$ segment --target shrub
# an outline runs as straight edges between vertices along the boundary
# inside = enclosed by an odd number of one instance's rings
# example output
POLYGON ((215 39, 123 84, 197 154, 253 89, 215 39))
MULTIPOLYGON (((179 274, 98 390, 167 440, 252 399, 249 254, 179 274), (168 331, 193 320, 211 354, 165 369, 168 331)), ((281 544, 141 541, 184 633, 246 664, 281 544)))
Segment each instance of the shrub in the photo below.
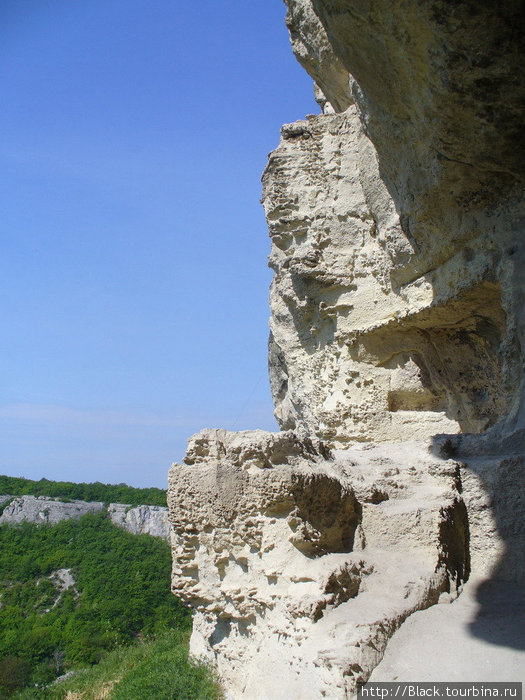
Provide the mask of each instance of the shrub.
POLYGON ((9 655, 0 660, 0 692, 7 698, 17 690, 22 688, 28 683, 31 672, 31 667, 28 661, 24 659, 9 655))

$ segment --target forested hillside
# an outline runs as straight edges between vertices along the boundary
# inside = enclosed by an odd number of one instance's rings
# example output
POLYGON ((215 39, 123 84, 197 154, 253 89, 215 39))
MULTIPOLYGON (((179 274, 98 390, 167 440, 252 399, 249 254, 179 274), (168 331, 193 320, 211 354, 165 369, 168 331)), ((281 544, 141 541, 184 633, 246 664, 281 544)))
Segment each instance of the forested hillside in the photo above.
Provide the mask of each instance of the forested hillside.
MULTIPOLYGON (((63 521, 54 526, 24 523, 17 526, 0 526, 0 698, 9 697, 24 687, 33 687, 23 697, 67 697, 61 684, 48 685, 65 672, 96 664, 125 645, 164 644, 178 649, 178 674, 190 691, 186 698, 214 697, 215 690, 204 671, 188 665, 186 636, 190 626, 189 613, 170 591, 170 552, 166 541, 146 535, 132 535, 111 524, 106 512, 86 515, 79 519, 63 521)), ((156 692, 157 700, 180 697, 162 689, 156 692)), ((174 675, 169 660, 165 653, 166 675, 174 675)), ((122 681, 123 672, 114 675, 122 681)), ((91 697, 80 693, 77 698, 91 697)))
POLYGON ((0 494, 7 494, 15 496, 26 495, 56 497, 63 499, 75 499, 87 501, 96 501, 120 503, 134 505, 153 505, 166 506, 166 491, 155 487, 147 488, 136 488, 123 484, 111 485, 98 482, 92 483, 79 483, 52 481, 44 478, 38 481, 22 478, 0 475, 0 494))

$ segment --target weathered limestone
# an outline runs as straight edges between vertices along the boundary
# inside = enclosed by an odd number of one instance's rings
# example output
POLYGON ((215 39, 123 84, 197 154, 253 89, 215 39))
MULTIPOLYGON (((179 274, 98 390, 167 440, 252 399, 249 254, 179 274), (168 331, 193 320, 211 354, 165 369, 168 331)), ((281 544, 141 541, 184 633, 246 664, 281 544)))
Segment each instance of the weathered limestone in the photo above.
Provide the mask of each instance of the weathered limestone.
POLYGON ((76 500, 64 502, 54 498, 31 496, 27 495, 14 498, 5 508, 0 518, 0 525, 5 523, 16 524, 23 522, 32 522, 38 524, 55 524, 65 519, 78 518, 88 513, 95 513, 101 511, 104 507, 103 502, 87 502, 76 500))
POLYGON ((310 2, 288 3, 287 9, 286 24, 289 31, 292 48, 297 58, 303 67, 316 80, 316 97, 323 106, 326 102, 326 95, 330 95, 330 108, 339 112, 344 111, 353 101, 349 84, 350 77, 348 71, 335 55, 324 30, 312 7, 310 2))
POLYGON ((403 285, 393 284, 392 276, 400 264, 388 251, 389 240, 398 258, 408 261, 410 244, 404 235, 394 204, 380 178, 372 146, 364 134, 354 106, 342 115, 320 116, 283 127, 281 145, 271 156, 263 177, 264 201, 272 242, 270 264, 276 272, 271 293, 270 374, 278 421, 284 429, 300 426, 334 446, 357 441, 384 441, 421 438, 440 432, 479 432, 506 415, 515 391, 518 366, 502 352, 516 340, 509 339, 500 283, 490 273, 495 246, 480 235, 475 251, 462 250, 439 268, 403 285))
POLYGON ((191 647, 194 654, 214 661, 232 697, 261 698, 297 698, 342 697, 367 677, 380 658, 387 641, 408 614, 437 602, 440 596, 454 597, 469 571, 468 535, 465 509, 459 491, 459 464, 431 457, 423 444, 391 448, 351 449, 329 456, 323 446, 298 437, 292 431, 270 434, 258 430, 239 433, 206 430, 191 439, 185 464, 173 466, 170 476, 169 503, 173 528, 173 590, 196 610, 191 647))
POLYGON ((136 506, 134 507, 123 504, 110 503, 108 507, 109 517, 114 524, 126 530, 132 534, 148 534, 152 536, 161 537, 167 540, 169 537, 170 528, 167 507, 147 505, 136 506))
MULTIPOLYGON (((16 524, 23 522, 32 522, 38 524, 55 524, 65 519, 77 518, 88 513, 95 513, 105 509, 106 505, 101 502, 88 502, 76 500, 65 502, 55 498, 28 496, 20 496, 12 499, 0 516, 0 525, 5 523, 16 524)), ((131 505, 111 503, 107 508, 111 521, 116 525, 126 530, 132 534, 147 534, 168 539, 170 530, 167 507, 145 505, 132 507, 131 505)), ((0 497, 0 502, 10 500, 11 496, 0 497)))
POLYGON ((263 174, 263 201, 272 242, 270 265, 275 273, 271 289, 270 382, 281 433, 205 431, 191 438, 184 464, 172 466, 168 499, 173 530, 173 590, 195 609, 192 652, 215 663, 231 699, 348 698, 380 662, 388 640, 409 614, 455 598, 473 570, 481 613, 490 605, 487 577, 503 586, 523 581, 525 570, 525 442, 524 361, 525 334, 524 157, 523 13, 517 0, 502 4, 421 0, 393 3, 388 0, 287 0, 287 24, 296 56, 316 82, 316 97, 324 113, 282 126, 281 139, 263 174))
MULTIPOLYGON (((322 62, 315 60, 319 43, 329 43, 333 56, 351 75, 350 84, 356 115, 339 127, 339 142, 329 135, 334 129, 323 116, 314 121, 318 128, 310 128, 311 139, 284 138, 267 167, 265 201, 271 232, 290 226, 292 261, 308 246, 317 251, 322 269, 326 249, 344 245, 348 271, 343 298, 332 312, 341 331, 333 346, 350 344, 352 361, 369 363, 372 376, 384 367, 376 399, 384 418, 386 404, 396 413, 410 411, 407 421, 422 427, 430 416, 416 416, 414 410, 440 414, 463 432, 480 432, 502 420, 501 431, 512 432, 525 421, 523 369, 524 319, 523 168, 525 86, 520 78, 524 67, 523 35, 524 17, 520 3, 450 3, 434 0, 393 5, 389 0, 355 3, 348 0, 288 0, 288 18, 297 57, 317 81, 322 62), (388 370, 395 371, 393 396, 389 398, 388 370), (361 256, 363 263, 354 272, 349 265, 361 256), (304 64, 304 54, 310 55, 312 66, 304 64), (299 172, 306 189, 296 185, 299 172), (385 358, 392 344, 397 354, 385 358)), ((299 291, 285 297, 278 255, 273 305, 282 306, 308 336, 295 308, 308 302, 315 321, 319 303, 332 307, 318 287, 329 284, 315 263, 306 283, 304 270, 287 276, 299 291)), ((301 362, 286 355, 290 389, 285 421, 305 419, 292 406, 312 398, 300 386, 301 362)), ((348 439, 347 426, 323 428, 325 415, 315 398, 310 430, 317 419, 327 441, 348 439)), ((325 393, 361 405, 359 397, 332 380, 325 393)), ((335 108, 340 87, 327 79, 321 88, 335 108)), ((275 311, 272 321, 278 344, 288 333, 275 311)), ((393 435, 376 428, 372 439, 402 439, 413 427, 393 435)), ((319 356, 308 337, 302 339, 306 354, 319 356)), ((333 420, 352 424, 352 419, 331 416, 333 420)), ((389 416, 395 424, 405 416, 389 416)), ((348 364, 344 354, 337 364, 348 364)), ((363 405, 367 419, 372 412, 363 405)))

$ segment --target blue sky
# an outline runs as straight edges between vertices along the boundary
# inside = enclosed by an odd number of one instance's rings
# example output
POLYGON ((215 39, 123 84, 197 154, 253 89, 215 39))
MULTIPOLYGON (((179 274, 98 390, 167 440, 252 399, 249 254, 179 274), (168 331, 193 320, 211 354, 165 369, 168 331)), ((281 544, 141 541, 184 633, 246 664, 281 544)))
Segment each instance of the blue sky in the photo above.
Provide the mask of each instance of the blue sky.
POLYGON ((16 476, 165 486, 168 466, 183 457, 188 436, 204 427, 276 429, 268 387, 266 359, 269 271, 266 266, 269 244, 260 198, 260 178, 268 152, 278 144, 280 125, 317 111, 310 80, 296 62, 289 47, 282 0, 40 0, 3 0, 0 6, 0 80, 3 96, 0 118, 0 235, 3 243, 0 264, 1 319, 0 472, 16 476))

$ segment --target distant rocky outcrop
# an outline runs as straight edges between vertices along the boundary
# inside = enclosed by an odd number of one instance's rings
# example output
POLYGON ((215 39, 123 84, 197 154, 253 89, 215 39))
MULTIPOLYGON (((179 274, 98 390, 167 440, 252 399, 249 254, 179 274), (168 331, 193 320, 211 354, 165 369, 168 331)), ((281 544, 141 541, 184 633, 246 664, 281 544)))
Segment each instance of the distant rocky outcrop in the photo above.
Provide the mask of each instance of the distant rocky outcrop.
POLYGON ((124 529, 133 534, 147 534, 168 539, 170 528, 168 516, 168 508, 160 506, 144 505, 132 507, 127 505, 111 503, 108 507, 109 517, 114 524, 124 529))
MULTIPOLYGON (((287 24, 296 57, 316 81, 316 97, 324 112, 282 127, 280 144, 270 155, 263 177, 263 201, 272 242, 271 332, 269 346, 270 381, 280 433, 204 431, 191 438, 183 464, 172 466, 168 496, 173 533, 173 590, 195 609, 192 652, 215 663, 232 699, 349 698, 380 662, 389 639, 410 613, 456 597, 472 575, 479 583, 480 616, 489 604, 486 582, 502 587, 522 584, 525 573, 525 387, 524 104, 524 17, 521 3, 363 0, 287 0, 287 24)), ((485 634, 486 627, 472 623, 471 634, 485 634)))
POLYGON ((103 502, 88 502, 73 500, 65 502, 58 499, 40 496, 23 495, 25 496, 15 497, 5 507, 0 517, 0 524, 18 524, 22 522, 30 522, 38 524, 55 524, 65 519, 78 518, 88 513, 95 513, 101 511, 104 507, 103 502))
MULTIPOLYGON (((87 502, 78 500, 62 501, 58 498, 40 497, 26 495, 18 497, 2 496, 0 502, 11 501, 5 506, 0 518, 0 525, 5 523, 16 524, 23 522, 32 522, 38 524, 55 524, 62 520, 80 517, 88 513, 95 513, 106 509, 106 505, 101 502, 87 502)), ((146 534, 169 539, 169 530, 168 511, 167 507, 145 505, 132 507, 128 505, 111 503, 107 508, 110 519, 113 523, 133 534, 146 534)))

